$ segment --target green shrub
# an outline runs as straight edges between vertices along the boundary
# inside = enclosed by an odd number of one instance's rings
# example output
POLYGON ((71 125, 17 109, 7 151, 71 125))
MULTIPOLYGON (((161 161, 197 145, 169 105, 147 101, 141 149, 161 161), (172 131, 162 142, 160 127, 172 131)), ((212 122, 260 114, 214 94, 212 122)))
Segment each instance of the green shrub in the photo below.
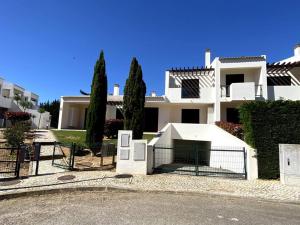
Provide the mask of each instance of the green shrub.
POLYGON ((123 120, 115 119, 110 119, 112 120, 108 120, 105 122, 104 131, 104 135, 108 137, 109 138, 116 138, 118 134, 118 130, 122 130, 124 125, 123 124, 123 120))
POLYGON ((244 140, 244 134, 243 129, 241 125, 242 124, 237 124, 223 121, 219 121, 215 123, 216 125, 233 135, 242 140, 244 140))
POLYGON ((12 147, 17 147, 23 144, 24 144, 25 136, 26 124, 25 124, 21 122, 16 122, 12 127, 8 128, 4 131, 4 136, 7 141, 7 145, 11 146, 12 147))
POLYGON ((257 149, 258 173, 259 178, 268 179, 279 178, 279 143, 294 144, 300 144, 300 101, 281 101, 251 102, 243 104, 239 109, 241 121, 243 125, 245 140, 248 144, 257 149))

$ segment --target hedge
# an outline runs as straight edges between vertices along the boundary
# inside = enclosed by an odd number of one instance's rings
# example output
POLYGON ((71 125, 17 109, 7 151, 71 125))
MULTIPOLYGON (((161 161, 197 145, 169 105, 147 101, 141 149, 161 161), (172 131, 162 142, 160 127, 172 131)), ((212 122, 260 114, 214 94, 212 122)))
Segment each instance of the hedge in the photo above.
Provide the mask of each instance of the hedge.
POLYGON ((300 144, 300 101, 285 101, 281 100, 279 101, 262 101, 245 103, 239 107, 240 118, 243 125, 245 141, 254 148, 257 148, 258 172, 259 178, 266 179, 275 179, 279 178, 279 143, 292 144, 300 144))

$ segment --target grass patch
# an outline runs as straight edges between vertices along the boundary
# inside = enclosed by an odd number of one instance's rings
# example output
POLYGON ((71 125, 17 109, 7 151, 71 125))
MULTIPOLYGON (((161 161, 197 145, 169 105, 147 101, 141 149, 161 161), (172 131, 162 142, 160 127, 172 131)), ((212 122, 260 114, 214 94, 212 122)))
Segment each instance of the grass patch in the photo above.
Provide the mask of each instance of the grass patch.
MULTIPOLYGON (((82 146, 87 147, 85 141, 86 131, 79 131, 61 130, 52 130, 53 133, 59 142, 66 145, 70 145, 71 143, 75 143, 82 146)), ((103 143, 110 143, 118 145, 117 144, 117 139, 105 139, 104 138, 103 143)), ((155 135, 151 134, 144 134, 143 137, 143 139, 147 139, 148 141, 152 140, 155 135)))

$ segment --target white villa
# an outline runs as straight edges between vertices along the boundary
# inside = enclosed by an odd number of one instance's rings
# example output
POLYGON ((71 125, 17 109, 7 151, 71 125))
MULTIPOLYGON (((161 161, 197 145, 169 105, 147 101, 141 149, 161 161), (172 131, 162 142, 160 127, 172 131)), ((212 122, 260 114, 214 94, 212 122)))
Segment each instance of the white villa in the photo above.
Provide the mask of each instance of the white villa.
MULTIPOLYGON (((300 100, 300 45, 295 45, 293 56, 276 63, 268 64, 266 55, 256 56, 228 57, 216 57, 211 63, 211 54, 210 50, 205 50, 205 66, 200 68, 174 68, 170 69, 165 72, 165 94, 161 96, 157 96, 154 92, 149 96, 146 97, 145 109, 145 131, 152 132, 156 132, 160 130, 169 123, 213 124, 217 121, 239 122, 237 108, 242 103, 246 101, 275 100, 281 99, 292 100, 300 100)), ((86 113, 89 102, 89 96, 81 95, 83 96, 61 96, 61 102, 58 129, 85 129, 85 125, 86 113)), ((114 90, 113 94, 108 96, 107 119, 122 118, 121 110, 123 97, 119 91, 119 85, 114 85, 114 90)), ((16 91, 21 90, 16 87, 16 91)))
MULTIPOLYGON (((7 81, 0 77, 0 126, 1 128, 4 124, 4 113, 8 111, 12 112, 16 112, 23 111, 22 107, 13 99, 16 95, 20 96, 22 100, 23 99, 27 101, 30 101, 33 105, 31 109, 26 109, 26 112, 31 113, 34 117, 32 120, 32 126, 36 129, 39 123, 39 119, 40 115, 38 111, 38 106, 39 96, 36 94, 30 91, 26 90, 22 87, 16 84, 7 81)), ((49 113, 50 112, 46 112, 42 114, 40 124, 40 128, 46 128, 47 124, 50 124, 51 117, 49 113)))

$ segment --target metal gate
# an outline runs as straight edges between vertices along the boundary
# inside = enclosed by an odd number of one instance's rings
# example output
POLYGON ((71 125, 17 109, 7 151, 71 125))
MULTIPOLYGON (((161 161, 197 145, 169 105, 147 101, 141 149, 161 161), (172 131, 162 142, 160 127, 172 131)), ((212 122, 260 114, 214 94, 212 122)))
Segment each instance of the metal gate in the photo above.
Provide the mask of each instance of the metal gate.
POLYGON ((157 173, 167 173, 186 174, 199 176, 203 176, 226 177, 247 179, 246 152, 245 148, 227 147, 200 148, 197 146, 189 146, 173 147, 155 145, 153 148, 153 170, 157 173))
POLYGON ((72 143, 71 145, 63 145, 55 141, 53 149, 52 165, 57 167, 69 170, 73 170, 74 166, 74 159, 76 148, 76 144, 72 143))
POLYGON ((1 147, 0 150, 0 179, 14 178, 18 178, 19 177, 20 167, 20 154, 21 148, 11 148, 1 147))

